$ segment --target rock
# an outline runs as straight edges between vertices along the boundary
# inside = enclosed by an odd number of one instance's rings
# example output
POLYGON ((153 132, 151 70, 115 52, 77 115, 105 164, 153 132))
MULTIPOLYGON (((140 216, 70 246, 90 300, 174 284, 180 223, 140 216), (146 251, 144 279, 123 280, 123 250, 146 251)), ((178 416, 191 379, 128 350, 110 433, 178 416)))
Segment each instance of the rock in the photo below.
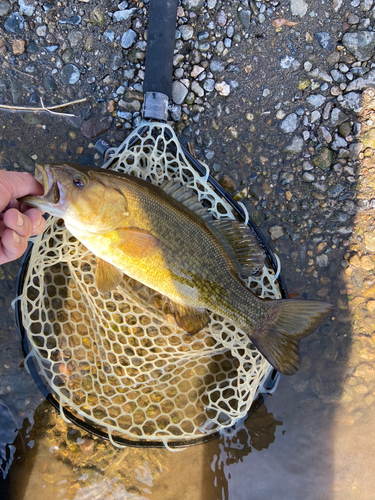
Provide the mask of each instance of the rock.
POLYGON ((104 31, 103 36, 105 39, 113 43, 115 34, 113 30, 109 29, 108 29, 104 31))
POLYGON ((297 16, 302 17, 306 14, 308 7, 308 3, 303 0, 291 0, 291 12, 293 16, 297 16))
POLYGON ((44 84, 47 89, 48 90, 55 91, 57 87, 55 79, 50 75, 47 74, 44 79, 44 84))
POLYGON ((361 99, 362 97, 360 93, 352 92, 350 92, 344 96, 342 101, 341 102, 341 106, 346 109, 348 109, 357 113, 361 111, 362 108, 361 103, 361 99))
POLYGON ((304 145, 304 141, 302 137, 296 136, 295 136, 289 144, 285 147, 283 151, 286 153, 294 154, 298 154, 302 152, 304 145))
POLYGON ((349 84, 346 89, 347 92, 358 90, 362 90, 369 87, 374 86, 375 86, 375 70, 370 70, 364 77, 360 77, 356 79, 349 84))
POLYGON ((64 66, 61 71, 60 75, 61 81, 65 84, 70 84, 70 85, 74 84, 79 80, 80 76, 80 72, 78 68, 74 65, 69 63, 64 66))
POLYGON ((297 70, 299 68, 300 64, 295 58, 289 55, 287 55, 280 60, 280 66, 284 69, 289 69, 293 71, 297 70))
POLYGON ((225 189, 230 192, 232 192, 234 191, 236 187, 236 183, 235 182, 232 178, 227 175, 223 175, 219 181, 221 186, 225 189))
POLYGON ((83 36, 81 32, 78 30, 74 29, 70 31, 68 35, 68 39, 70 43, 71 47, 75 47, 81 43, 83 36))
POLYGON ((375 263, 371 258, 369 255, 363 255, 360 260, 360 264, 361 268, 367 271, 370 271, 374 269, 375 267, 375 263))
POLYGON ((0 17, 2 17, 6 16, 12 11, 12 7, 10 3, 6 0, 1 0, 0 3, 0 17))
POLYGON ((224 96, 228 96, 230 93, 230 87, 225 81, 218 83, 215 84, 215 88, 219 94, 220 95, 224 96))
POLYGON ((327 254, 323 254, 316 257, 316 262, 319 267, 327 267, 328 265, 328 256, 327 254))
POLYGON ((119 103, 118 101, 118 106, 122 108, 124 110, 129 113, 132 113, 140 111, 141 107, 141 103, 137 100, 133 99, 120 99, 119 103))
POLYGON ((357 60, 362 61, 366 61, 370 59, 373 54, 375 46, 375 32, 363 31, 356 32, 352 32, 343 34, 342 42, 346 49, 350 52, 355 56, 357 60))
POLYGON ((309 78, 303 78, 298 82, 297 87, 300 90, 304 90, 310 85, 311 81, 309 78))
POLYGON ((293 173, 289 172, 280 172, 279 179, 279 183, 283 186, 288 184, 292 184, 294 181, 294 177, 293 173))
POLYGON ((180 105, 183 103, 188 93, 188 89, 187 88, 184 84, 179 81, 174 81, 172 85, 172 99, 175 104, 180 105))
POLYGON ((224 10, 220 10, 216 17, 217 23, 219 26, 223 27, 226 25, 227 21, 227 14, 224 10))
POLYGON ((363 135, 362 142, 365 147, 369 147, 373 149, 375 149, 375 128, 371 128, 363 135))
POLYGON ((114 71, 122 67, 123 61, 123 56, 122 51, 117 51, 116 53, 115 51, 111 57, 110 64, 111 69, 114 71))
POLYGON ((137 10, 136 8, 132 8, 127 10, 122 10, 114 12, 112 19, 115 23, 122 21, 125 21, 132 17, 133 15, 137 10))
POLYGON ((364 239, 364 243, 366 250, 371 252, 375 252, 375 233, 373 232, 367 232, 363 234, 364 239))
POLYGON ((83 136, 92 139, 108 131, 112 124, 113 120, 112 116, 102 117, 103 118, 94 117, 84 122, 81 128, 81 132, 83 136))
POLYGON ((13 40, 12 45, 12 50, 14 55, 20 55, 24 53, 25 51, 25 41, 23 40, 19 40, 15 39, 17 40, 13 40))
POLYGON ((197 81, 193 81, 191 85, 191 90, 199 97, 203 97, 204 95, 204 91, 197 81))
POLYGON ((179 27, 179 30, 184 41, 189 40, 194 37, 194 29, 192 26, 188 25, 183 25, 179 27))
POLYGON ((244 10, 246 9, 242 10, 238 13, 238 17, 242 25, 245 30, 249 29, 250 25, 251 13, 249 10, 244 10))
POLYGON ((284 232, 283 228, 280 226, 273 226, 269 228, 268 232, 269 232, 272 239, 273 240, 275 240, 284 236, 285 233, 284 232))
POLYGON ((340 9, 343 3, 343 0, 333 0, 333 7, 336 12, 340 9))
POLYGON ((333 153, 329 148, 325 147, 323 148, 322 148, 318 154, 313 160, 314 165, 322 169, 323 170, 328 170, 331 166, 333 157, 333 153))
POLYGON ((182 0, 182 5, 187 9, 196 10, 202 8, 204 5, 205 0, 182 0))
POLYGON ((285 133, 291 133, 295 131, 298 125, 298 118, 296 114, 297 113, 291 113, 281 122, 280 126, 281 130, 285 133))
POLYGON ((323 105, 326 100, 326 97, 320 94, 316 94, 318 95, 312 95, 308 97, 306 99, 309 104, 316 108, 317 108, 323 105))
POLYGON ((103 26, 106 22, 106 17, 105 13, 101 10, 99 6, 96 6, 90 14, 90 20, 95 24, 99 26, 103 26))
POLYGON ((326 32, 319 32, 314 35, 316 39, 322 48, 323 48, 330 51, 334 49, 335 47, 335 43, 331 36, 326 32))
POLYGON ((313 182, 315 179, 314 175, 309 172, 304 172, 304 174, 302 176, 303 180, 307 182, 313 182))
POLYGON ((17 13, 12 13, 5 22, 4 25, 4 29, 9 32, 11 33, 18 34, 22 34, 23 30, 24 30, 25 22, 22 16, 21 16, 17 13))
POLYGON ((224 71, 226 66, 225 62, 222 61, 218 59, 213 59, 210 63, 210 69, 212 73, 218 73, 224 71))
POLYGON ((27 16, 31 16, 34 14, 35 8, 34 0, 18 0, 18 4, 20 8, 19 12, 27 16))
POLYGON ((121 42, 121 46, 125 49, 127 49, 131 47, 136 41, 138 37, 137 33, 134 30, 130 29, 129 29, 122 35, 121 42))
POLYGON ((215 86, 215 80, 209 78, 205 80, 203 86, 204 90, 206 90, 208 92, 212 92, 214 90, 215 86))

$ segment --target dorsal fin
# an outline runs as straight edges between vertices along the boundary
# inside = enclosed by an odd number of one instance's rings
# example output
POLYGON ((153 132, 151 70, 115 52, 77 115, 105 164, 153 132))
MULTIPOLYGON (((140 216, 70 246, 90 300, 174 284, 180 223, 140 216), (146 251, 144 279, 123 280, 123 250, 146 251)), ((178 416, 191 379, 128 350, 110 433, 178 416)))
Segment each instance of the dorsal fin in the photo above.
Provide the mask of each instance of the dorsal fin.
POLYGON ((206 222, 211 222, 213 219, 211 214, 202 205, 198 198, 197 194, 193 190, 189 189, 183 184, 172 179, 167 181, 160 186, 163 191, 170 196, 190 210, 196 214, 206 222))
POLYGON ((258 240, 249 227, 234 220, 217 220, 208 224, 215 235, 219 240, 231 258, 239 274, 246 276, 250 276, 255 274, 261 270, 264 264, 265 257, 265 253, 259 244, 258 240))
POLYGON ((234 220, 215 220, 207 209, 203 207, 195 192, 189 189, 183 184, 172 179, 161 185, 164 192, 188 208, 204 220, 218 239, 228 254, 236 268, 238 273, 244 276, 250 276, 255 274, 261 270, 264 264, 265 254, 258 241, 258 240, 249 227, 234 220))

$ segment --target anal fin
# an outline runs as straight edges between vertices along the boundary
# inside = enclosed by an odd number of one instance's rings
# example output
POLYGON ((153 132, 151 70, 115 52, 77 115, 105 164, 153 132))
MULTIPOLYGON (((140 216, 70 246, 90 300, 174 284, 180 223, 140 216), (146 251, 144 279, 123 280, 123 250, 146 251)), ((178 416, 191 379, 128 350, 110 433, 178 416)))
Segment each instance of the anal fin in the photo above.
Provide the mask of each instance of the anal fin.
POLYGON ((178 326, 193 335, 197 333, 202 329, 208 324, 209 316, 207 309, 201 308, 196 308, 184 305, 178 304, 169 300, 169 304, 172 312, 174 316, 176 322, 178 326))

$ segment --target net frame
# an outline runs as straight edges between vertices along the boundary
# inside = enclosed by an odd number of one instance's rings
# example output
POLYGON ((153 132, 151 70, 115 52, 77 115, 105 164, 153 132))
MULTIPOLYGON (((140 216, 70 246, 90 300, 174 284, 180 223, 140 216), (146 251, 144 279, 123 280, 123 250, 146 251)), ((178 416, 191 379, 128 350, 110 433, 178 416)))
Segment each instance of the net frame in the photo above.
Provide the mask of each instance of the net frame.
MULTIPOLYGON (((209 325, 192 338, 173 323, 168 306, 157 293, 126 277, 120 287, 100 298, 93 284, 95 257, 69 234, 61 220, 51 217, 43 234, 35 238, 22 291, 17 299, 28 343, 40 377, 58 400, 62 416, 65 409, 106 430, 113 444, 120 445, 120 437, 133 444, 154 445, 158 443, 171 447, 179 443, 194 443, 231 428, 248 414, 252 404, 259 394, 267 392, 266 383, 274 370, 241 330, 217 315, 212 315, 209 325), (137 387, 124 386, 124 376, 120 369, 116 374, 113 368, 123 368, 124 359, 130 368, 126 375, 137 387), (114 307, 112 312, 118 319, 116 329, 104 311, 114 307), (119 350, 116 359, 108 362, 114 349, 119 350), (115 303, 127 304, 127 308, 119 310, 115 303), (93 386, 97 392, 97 402, 94 406, 93 386), (162 393, 161 402, 151 397, 162 393), (136 323, 128 325, 130 315, 136 323), (138 346, 131 346, 131 340, 138 342, 138 346), (72 309, 72 301, 79 305, 72 309), (134 333, 138 327, 144 332, 134 333), (145 318, 152 319, 145 325, 145 318), (161 346, 167 337, 166 346, 161 346)), ((209 168, 203 164, 204 175, 192 167, 171 126, 157 122, 142 122, 118 148, 108 148, 103 167, 138 176, 158 185, 172 178, 194 191, 207 210, 217 219, 235 219, 233 208, 209 183, 209 168)), ((262 298, 277 299, 283 295, 278 282, 280 269, 276 271, 268 263, 259 275, 248 278, 244 284, 262 298)), ((244 208, 246 224, 249 219, 244 208)))

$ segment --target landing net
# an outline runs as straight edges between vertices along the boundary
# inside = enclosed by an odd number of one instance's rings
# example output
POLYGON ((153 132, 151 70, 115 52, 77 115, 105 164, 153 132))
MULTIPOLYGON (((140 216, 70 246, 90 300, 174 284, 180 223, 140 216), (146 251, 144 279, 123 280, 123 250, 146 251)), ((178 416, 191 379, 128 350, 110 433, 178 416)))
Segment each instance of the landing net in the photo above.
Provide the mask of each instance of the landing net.
MULTIPOLYGON (((239 328, 213 313, 209 325, 193 337, 177 326, 168 305, 160 294, 127 277, 111 292, 101 296, 93 285, 97 258, 68 232, 61 219, 50 217, 44 234, 35 239, 22 293, 20 297, 23 324, 30 346, 30 354, 36 361, 40 376, 63 407, 107 431, 111 439, 121 435, 128 440, 149 442, 162 441, 167 446, 175 441, 193 440, 231 427, 246 416, 254 399, 264 390, 263 384, 273 369, 239 328)), ((158 185, 171 178, 183 183, 197 194, 205 207, 216 218, 234 218, 231 207, 215 193, 207 181, 208 175, 202 177, 188 162, 173 131, 168 125, 143 122, 118 149, 109 149, 104 167, 138 176, 158 185)), ((260 275, 247 280, 246 285, 259 296, 270 299, 281 298, 274 270, 265 266, 260 275)))

